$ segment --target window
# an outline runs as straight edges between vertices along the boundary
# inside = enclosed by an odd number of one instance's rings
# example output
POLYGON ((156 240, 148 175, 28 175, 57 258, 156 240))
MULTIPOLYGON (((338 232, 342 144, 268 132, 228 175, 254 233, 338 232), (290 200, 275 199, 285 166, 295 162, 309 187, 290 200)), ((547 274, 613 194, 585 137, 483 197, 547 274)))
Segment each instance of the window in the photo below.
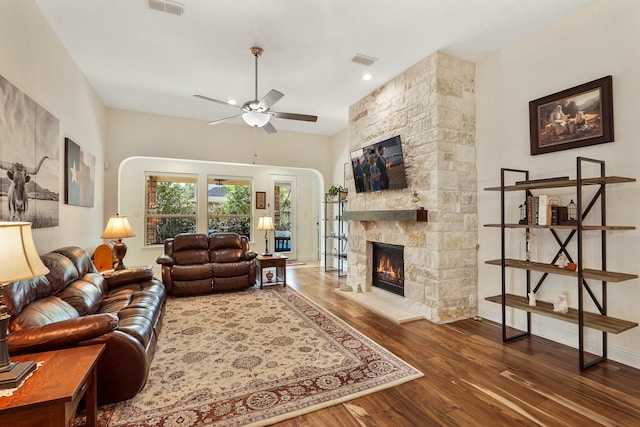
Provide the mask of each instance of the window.
POLYGON ((251 226, 252 180, 249 178, 208 177, 208 213, 207 217, 209 234, 216 232, 233 232, 246 236, 250 239, 251 226))
POLYGON ((146 221, 147 225, 145 243, 146 245, 163 244, 165 239, 173 237, 182 232, 196 232, 197 224, 197 180, 196 176, 178 175, 161 175, 146 173, 146 221))

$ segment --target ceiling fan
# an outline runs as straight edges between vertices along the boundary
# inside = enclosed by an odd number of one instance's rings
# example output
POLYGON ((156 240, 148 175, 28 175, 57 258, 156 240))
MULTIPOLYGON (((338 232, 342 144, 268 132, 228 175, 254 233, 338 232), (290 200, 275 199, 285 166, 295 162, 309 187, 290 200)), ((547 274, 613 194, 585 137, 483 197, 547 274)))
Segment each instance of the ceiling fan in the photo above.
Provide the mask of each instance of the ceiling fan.
POLYGON ((270 110, 271 106, 282 98, 284 94, 274 89, 270 90, 262 99, 258 101, 258 58, 263 53, 263 49, 259 47, 251 47, 250 50, 255 59, 255 96, 254 100, 245 102, 242 106, 238 106, 201 95, 194 95, 195 97, 220 104, 237 108, 241 110, 239 114, 207 123, 211 125, 226 121, 241 116, 246 123, 254 127, 261 127, 269 134, 276 133, 276 129, 270 122, 271 117, 312 122, 317 122, 317 116, 311 115, 278 112, 270 110))

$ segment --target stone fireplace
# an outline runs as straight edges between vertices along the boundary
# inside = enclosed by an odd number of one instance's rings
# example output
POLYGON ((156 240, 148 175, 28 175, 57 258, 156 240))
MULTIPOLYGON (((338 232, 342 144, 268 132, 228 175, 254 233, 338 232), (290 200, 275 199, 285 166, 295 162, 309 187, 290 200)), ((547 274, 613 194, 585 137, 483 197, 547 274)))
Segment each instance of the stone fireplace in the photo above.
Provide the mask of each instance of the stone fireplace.
POLYGON ((475 315, 477 310, 477 194, 475 140, 475 92, 474 87, 475 65, 437 51, 349 108, 349 152, 396 135, 401 135, 408 188, 356 194, 353 177, 348 176, 349 193, 348 210, 354 212, 391 212, 423 208, 428 212, 427 221, 409 220, 392 215, 381 220, 367 217, 348 221, 349 248, 347 281, 340 288, 353 299, 364 298, 370 300, 367 305, 375 310, 375 296, 381 294, 372 284, 373 242, 403 246, 403 286, 404 298, 384 292, 379 304, 382 308, 391 299, 399 310, 439 323, 449 322, 475 315))

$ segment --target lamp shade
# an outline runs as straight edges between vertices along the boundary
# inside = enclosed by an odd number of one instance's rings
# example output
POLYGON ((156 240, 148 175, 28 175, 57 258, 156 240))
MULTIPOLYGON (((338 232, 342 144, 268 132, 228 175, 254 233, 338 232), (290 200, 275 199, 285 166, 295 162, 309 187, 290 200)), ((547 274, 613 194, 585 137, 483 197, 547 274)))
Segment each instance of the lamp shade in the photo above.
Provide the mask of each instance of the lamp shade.
POLYGON ((24 280, 38 276, 44 275, 50 272, 42 262, 38 254, 33 241, 31 227, 31 223, 27 222, 0 222, 0 258, 2 261, 2 268, 0 268, 0 284, 24 280))
POLYGON ((259 221, 257 226, 257 230, 272 230, 275 228, 273 223, 273 219, 269 216, 261 216, 263 217, 259 217, 259 221))
POLYGON ((127 217, 116 214, 115 216, 110 217, 107 224, 101 237, 104 239, 119 239, 123 238, 134 237, 135 234, 127 219, 127 217))
POLYGON ((242 117, 245 122, 251 126, 256 127, 262 127, 266 125, 270 120, 270 116, 269 114, 257 111, 250 111, 243 114, 242 113, 242 117))

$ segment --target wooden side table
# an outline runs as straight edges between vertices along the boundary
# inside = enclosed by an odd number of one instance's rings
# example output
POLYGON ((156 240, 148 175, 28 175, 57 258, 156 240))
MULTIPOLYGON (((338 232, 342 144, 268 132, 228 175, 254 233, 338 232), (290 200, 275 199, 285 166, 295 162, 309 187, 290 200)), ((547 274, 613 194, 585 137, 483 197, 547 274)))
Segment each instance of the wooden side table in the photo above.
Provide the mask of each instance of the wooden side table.
POLYGON ((257 276, 261 289, 263 286, 263 268, 274 268, 275 266, 276 272, 275 277, 266 283, 269 284, 278 284, 282 283, 285 288, 286 286, 286 262, 288 258, 285 256, 264 256, 260 255, 256 258, 257 276))
POLYGON ((43 362, 36 370, 11 397, 0 397, 0 426, 25 427, 33 426, 44 427, 69 427, 74 420, 79 401, 85 395, 87 423, 87 427, 97 427, 97 361, 105 346, 101 344, 26 355, 13 356, 11 360, 43 362))

